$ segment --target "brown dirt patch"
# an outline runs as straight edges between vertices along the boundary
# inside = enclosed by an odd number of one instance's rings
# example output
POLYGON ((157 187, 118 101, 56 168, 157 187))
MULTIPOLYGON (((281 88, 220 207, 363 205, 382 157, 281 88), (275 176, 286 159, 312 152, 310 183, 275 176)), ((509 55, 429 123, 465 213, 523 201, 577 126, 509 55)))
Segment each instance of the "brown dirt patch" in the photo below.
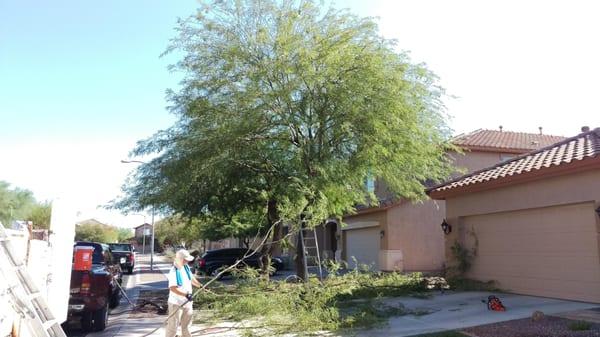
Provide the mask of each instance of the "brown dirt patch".
POLYGON ((503 322, 491 324, 470 328, 464 329, 465 332, 471 335, 481 337, 600 337, 600 324, 592 323, 590 330, 582 331, 570 331, 569 324, 576 321, 557 317, 547 316, 536 322, 532 322, 530 318, 503 322))

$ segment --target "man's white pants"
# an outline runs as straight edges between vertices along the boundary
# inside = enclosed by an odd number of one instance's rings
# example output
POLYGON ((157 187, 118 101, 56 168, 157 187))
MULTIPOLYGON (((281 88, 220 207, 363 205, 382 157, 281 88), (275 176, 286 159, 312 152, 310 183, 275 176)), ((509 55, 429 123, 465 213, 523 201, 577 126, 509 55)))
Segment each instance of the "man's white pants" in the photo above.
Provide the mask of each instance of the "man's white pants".
MULTIPOLYGON (((191 334, 189 330, 192 322, 193 311, 191 303, 189 303, 184 306, 175 314, 170 317, 167 322, 166 333, 166 337, 175 337, 177 333, 177 327, 181 324, 182 337, 191 337, 191 334)), ((174 304, 168 303, 168 315, 171 315, 180 306, 174 304)))

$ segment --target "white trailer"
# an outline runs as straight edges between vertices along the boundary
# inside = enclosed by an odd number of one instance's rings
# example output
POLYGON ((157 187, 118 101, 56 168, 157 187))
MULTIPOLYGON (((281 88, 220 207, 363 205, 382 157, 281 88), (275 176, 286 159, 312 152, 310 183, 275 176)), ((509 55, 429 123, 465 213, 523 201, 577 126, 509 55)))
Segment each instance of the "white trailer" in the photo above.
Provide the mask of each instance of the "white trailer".
MULTIPOLYGON (((44 298, 53 317, 63 323, 67 318, 68 301, 69 297, 71 268, 76 218, 76 213, 69 208, 69 203, 57 198, 52 204, 51 224, 47 240, 32 239, 28 230, 23 228, 6 230, 13 248, 13 255, 26 262, 29 276, 44 298)), ((34 337, 24 325, 18 313, 18 304, 11 300, 11 295, 8 288, 9 280, 4 279, 0 272, 0 337, 8 336, 29 337, 34 337)))

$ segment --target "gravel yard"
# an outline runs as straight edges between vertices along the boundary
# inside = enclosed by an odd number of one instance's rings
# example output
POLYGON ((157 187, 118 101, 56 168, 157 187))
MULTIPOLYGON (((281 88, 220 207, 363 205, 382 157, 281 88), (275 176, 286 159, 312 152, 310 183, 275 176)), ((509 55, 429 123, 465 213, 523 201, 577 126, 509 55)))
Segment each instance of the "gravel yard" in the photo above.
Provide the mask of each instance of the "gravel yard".
POLYGON ((464 329, 465 332, 473 336, 484 337, 600 337, 600 324, 591 322, 589 330, 579 331, 572 331, 569 326, 576 321, 557 317, 547 316, 536 322, 534 322, 529 318, 503 322, 485 325, 464 329))

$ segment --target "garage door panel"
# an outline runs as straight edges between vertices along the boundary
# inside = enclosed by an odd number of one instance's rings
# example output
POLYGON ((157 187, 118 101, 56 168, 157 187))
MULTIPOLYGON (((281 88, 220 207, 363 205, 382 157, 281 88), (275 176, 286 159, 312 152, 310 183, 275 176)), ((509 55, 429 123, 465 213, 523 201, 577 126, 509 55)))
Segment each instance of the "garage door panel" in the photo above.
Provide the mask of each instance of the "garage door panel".
POLYGON ((502 255, 516 253, 524 253, 536 255, 556 255, 560 256, 569 255, 583 256, 581 255, 596 256, 598 255, 588 248, 598 243, 595 232, 569 232, 547 233, 524 234, 516 232, 512 232, 505 235, 487 233, 477 228, 477 237, 479 246, 484 247, 486 253, 502 255))
POLYGON ((478 256, 472 267, 472 274, 477 275, 487 272, 489 264, 494 264, 495 274, 499 275, 516 276, 531 275, 537 278, 544 278, 551 279, 560 275, 560 278, 567 280, 597 282, 598 273, 596 268, 597 260, 595 257, 582 258, 574 257, 557 257, 550 259, 541 259, 536 256, 519 255, 501 256, 478 256))
POLYGON ((597 282, 585 282, 569 280, 555 280, 539 278, 533 278, 509 276, 494 274, 486 274, 481 275, 487 279, 497 279, 502 276, 502 289, 513 293, 541 296, 555 298, 563 298, 584 301, 597 302, 600 297, 600 289, 597 282))
POLYGON ((358 263, 372 266, 372 270, 379 270, 379 266, 378 262, 379 258, 380 244, 379 227, 372 227, 368 228, 354 229, 345 231, 346 235, 346 239, 347 251, 346 253, 347 261, 352 269, 356 267, 352 257, 356 259, 358 263))
POLYGON ((598 236, 593 203, 579 204, 467 217, 463 219, 465 246, 472 249, 478 243, 477 255, 467 276, 482 280, 497 280, 501 288, 520 293, 600 302, 600 258, 598 254, 598 236))
MULTIPOLYGON (((513 235, 517 234, 522 235, 529 235, 538 236, 543 233, 557 233, 566 234, 574 232, 582 232, 595 233, 592 229, 587 226, 570 222, 567 222, 555 224, 538 224, 536 229, 531 228, 532 224, 529 223, 507 224, 510 220, 502 219, 503 226, 510 226, 510 228, 486 228, 486 233, 489 235, 513 235)), ((481 227, 495 227, 498 225, 477 223, 481 227)))

